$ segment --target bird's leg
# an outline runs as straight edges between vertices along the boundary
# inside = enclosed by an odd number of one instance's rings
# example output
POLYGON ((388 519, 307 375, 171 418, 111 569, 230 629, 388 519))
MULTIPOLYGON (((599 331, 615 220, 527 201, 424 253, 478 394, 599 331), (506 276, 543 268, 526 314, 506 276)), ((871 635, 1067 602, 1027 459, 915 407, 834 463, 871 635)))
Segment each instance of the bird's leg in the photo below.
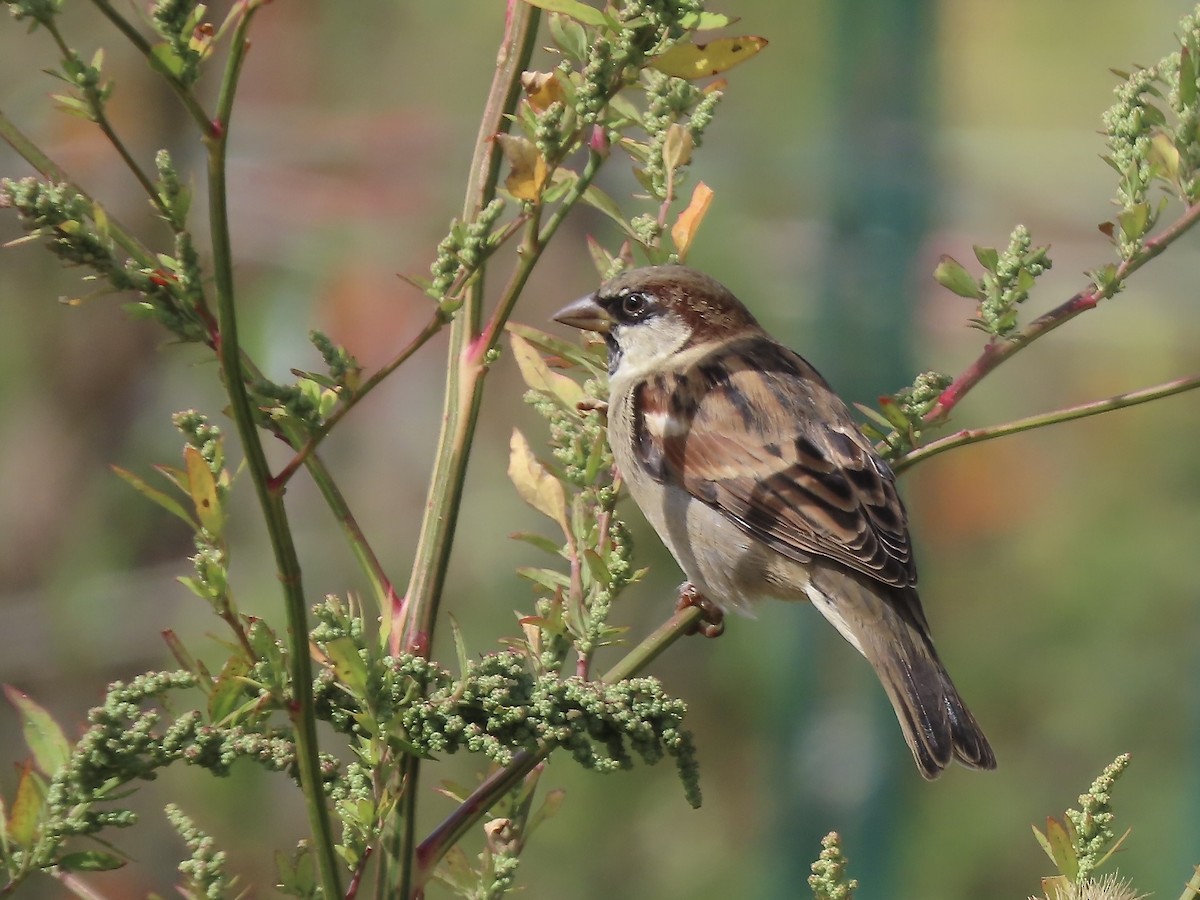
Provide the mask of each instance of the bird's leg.
POLYGON ((681 611, 690 607, 696 607, 702 611, 702 617, 689 629, 688 634, 698 633, 707 638, 714 638, 720 636, 724 630, 724 613, 717 604, 707 598, 691 582, 686 582, 679 587, 679 595, 676 605, 676 611, 681 611))

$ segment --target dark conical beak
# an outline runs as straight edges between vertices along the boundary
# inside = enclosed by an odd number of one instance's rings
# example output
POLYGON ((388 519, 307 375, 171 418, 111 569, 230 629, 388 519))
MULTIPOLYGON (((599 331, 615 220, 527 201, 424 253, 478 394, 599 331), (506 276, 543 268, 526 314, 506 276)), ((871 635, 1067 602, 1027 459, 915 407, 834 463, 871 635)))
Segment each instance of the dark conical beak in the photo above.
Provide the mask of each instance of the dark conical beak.
POLYGON ((597 303, 594 293, 575 301, 558 311, 552 318, 556 321, 575 328, 603 333, 608 333, 614 323, 613 319, 605 309, 597 303))

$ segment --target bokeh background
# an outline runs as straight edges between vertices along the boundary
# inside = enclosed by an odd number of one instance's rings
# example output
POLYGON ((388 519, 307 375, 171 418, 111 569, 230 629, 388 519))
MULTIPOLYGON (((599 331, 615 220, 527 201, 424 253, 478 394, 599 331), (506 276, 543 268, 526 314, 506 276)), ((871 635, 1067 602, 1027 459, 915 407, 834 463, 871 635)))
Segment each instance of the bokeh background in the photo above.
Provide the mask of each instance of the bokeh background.
MULTIPOLYGON (((934 785, 920 781, 870 669, 811 610, 777 605, 731 625, 720 641, 685 640, 654 665, 669 690, 687 700, 701 755, 704 808, 689 810, 667 766, 602 777, 555 759, 542 784, 567 788, 567 805, 527 848, 520 874, 529 896, 580 898, 806 897, 805 876, 826 830, 841 830, 861 900, 1029 896, 1052 869, 1028 829, 1066 807, 1116 753, 1133 752, 1133 765, 1116 791, 1119 824, 1134 831, 1117 864, 1143 890, 1174 897, 1200 858, 1200 613, 1200 408, 1186 396, 939 456, 903 478, 921 561, 923 596, 944 659, 996 748, 1001 768, 990 775, 955 769, 934 785)), ((939 288, 928 275, 942 252, 970 262, 972 243, 1000 246, 1021 221, 1056 262, 1029 303, 1031 316, 1067 298, 1111 252, 1095 225, 1111 215, 1112 178, 1097 131, 1119 68, 1154 61, 1174 48, 1173 30, 1190 5, 1176 0, 1009 0, 740 0, 736 30, 770 38, 764 54, 729 74, 730 89, 693 168, 717 196, 690 260, 732 286, 779 337, 804 352, 849 399, 868 402, 929 368, 956 373, 977 354, 983 336, 965 327, 971 304, 939 288)), ((428 317, 428 303, 395 274, 424 271, 460 197, 504 15, 501 2, 289 2, 260 14, 232 128, 232 215, 246 343, 273 376, 317 365, 305 331, 321 326, 372 368, 387 359, 428 317)), ((55 302, 89 290, 42 251, 26 244, 0 252, 0 678, 39 698, 74 734, 110 680, 173 665, 159 634, 170 627, 202 654, 217 624, 173 578, 188 571, 189 535, 109 473, 110 462, 143 474, 180 454, 168 414, 192 406, 221 418, 213 363, 120 312, 121 298, 99 297, 74 308, 55 302)), ((960 406, 955 425, 985 425, 1195 373, 1200 359, 1199 237, 1191 234, 1106 303, 1007 364, 960 406)), ((348 418, 323 451, 388 569, 401 584, 408 571, 438 422, 444 340, 435 341, 348 418)), ((531 598, 513 567, 541 562, 507 533, 543 524, 520 504, 503 474, 512 424, 542 436, 507 358, 491 377, 446 599, 476 652, 493 648, 531 598)), ((223 781, 179 768, 141 791, 142 823, 118 839, 138 865, 92 879, 111 898, 168 892, 183 848, 160 814, 173 798, 231 852, 231 864, 271 896, 271 851, 294 843, 304 818, 291 785, 245 764, 223 781)), ((0 23, 0 106, 118 216, 152 233, 153 224, 129 177, 85 122, 49 112, 51 42, 6 20, 0 23)), ((85 56, 102 44, 118 89, 112 113, 144 160, 163 145, 194 166, 196 141, 178 107, 87 3, 67 4, 66 32, 85 56)), ((569 222, 535 275, 515 318, 534 325, 596 283, 583 242, 589 232, 614 246, 610 225, 583 214, 569 222)), ((363 590, 333 521, 302 476, 288 492, 311 595, 363 590)), ((235 586, 245 611, 282 620, 263 530, 244 484, 233 530, 235 586)), ((650 578, 625 596, 614 617, 640 636, 668 614, 678 570, 631 508, 650 578)), ((0 708, 0 759, 24 756, 16 714, 0 708)), ((422 803, 429 825, 450 809, 427 779, 422 803)), ((443 776, 470 782, 477 759, 442 765, 443 776)), ((616 165, 605 186, 624 201, 632 180, 616 165)), ((25 175, 25 164, 0 147, 0 173, 25 175)), ((18 236, 13 215, 3 215, 0 241, 18 236)), ((0 789, 11 798, 16 770, 3 768, 0 789)), ((61 896, 48 879, 24 895, 61 896)))

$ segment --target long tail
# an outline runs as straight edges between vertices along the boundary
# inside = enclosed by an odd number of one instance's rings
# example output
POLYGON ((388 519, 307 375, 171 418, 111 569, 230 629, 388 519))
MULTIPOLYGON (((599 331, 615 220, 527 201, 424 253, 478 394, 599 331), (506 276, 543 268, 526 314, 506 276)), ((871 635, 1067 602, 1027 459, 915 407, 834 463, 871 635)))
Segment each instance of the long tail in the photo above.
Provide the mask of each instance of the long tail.
POLYGON ((994 769, 997 761, 986 737, 962 700, 932 645, 916 589, 894 589, 838 569, 814 570, 808 592, 813 604, 871 664, 887 693, 921 774, 932 781, 955 759, 971 769, 994 769))

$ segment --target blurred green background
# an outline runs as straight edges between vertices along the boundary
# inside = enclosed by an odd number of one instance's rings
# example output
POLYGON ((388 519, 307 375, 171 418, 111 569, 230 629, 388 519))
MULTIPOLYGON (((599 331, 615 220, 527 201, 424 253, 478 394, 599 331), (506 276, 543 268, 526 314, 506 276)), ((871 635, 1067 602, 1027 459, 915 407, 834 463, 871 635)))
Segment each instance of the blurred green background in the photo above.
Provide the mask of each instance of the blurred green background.
MULTIPOLYGON (((944 660, 998 752, 997 773, 952 770, 936 784, 921 782, 870 669, 810 610, 776 604, 731 625, 720 641, 684 640, 654 666, 670 691, 688 700, 701 755, 704 808, 692 812, 667 767, 601 777, 555 759, 542 783, 568 789, 564 810, 527 848, 520 875, 530 897, 781 898, 808 895, 803 880, 826 830, 841 830, 861 900, 1030 896, 1051 868, 1028 828, 1061 811, 1118 752, 1132 751, 1133 765, 1116 791, 1119 825, 1135 829, 1117 865, 1141 890, 1174 897, 1200 858, 1200 611, 1199 396, 1191 395, 940 456, 902 479, 918 546, 924 601, 944 660)), ((730 89, 692 169, 717 195, 689 261, 727 282, 780 338, 802 351, 851 400, 870 402, 928 367, 955 373, 976 356, 983 337, 965 326, 971 304, 937 287, 929 274, 942 252, 970 261, 972 243, 1001 246, 1022 221, 1056 261, 1030 302, 1029 317, 1067 298, 1111 252, 1095 225, 1111 215, 1112 179, 1097 131, 1119 68, 1151 63, 1174 48, 1172 31, 1189 4, 1159 0, 740 2, 723 8, 772 43, 758 59, 729 73, 730 89)), ((320 326, 372 368, 384 361, 426 320, 429 303, 395 276, 424 270, 460 198, 504 15, 501 2, 345 3, 292 0, 267 7, 256 22, 231 144, 232 217, 246 342, 273 377, 318 364, 304 334, 320 326)), ((110 462, 143 474, 180 454, 168 414, 192 406, 220 417, 215 368, 197 349, 169 346, 153 327, 127 321, 112 296, 71 308, 55 301, 88 289, 41 250, 25 245, 0 252, 0 681, 28 690, 75 733, 108 681, 174 665, 158 635, 171 628, 202 652, 217 624, 173 578, 188 571, 189 535, 109 473, 110 462)), ((958 409, 955 426, 983 425, 1193 374, 1200 362, 1199 240, 1191 234, 1109 301, 1003 367, 958 409)), ((429 346, 345 421, 323 451, 389 571, 402 585, 410 562, 440 410, 443 339, 429 346)), ((519 503, 503 472, 512 424, 544 437, 507 358, 492 373, 446 600, 477 653, 493 648, 531 598, 513 567, 541 561, 506 534, 543 524, 519 503)), ((269 897, 270 850, 294 844, 304 819, 291 785, 243 765, 226 782, 180 768, 141 791, 142 824, 117 839, 138 864, 92 881, 111 898, 169 891, 182 848, 160 814, 167 799, 177 800, 269 897)), ((50 39, 5 20, 0 23, 0 106, 117 216, 146 230, 153 224, 130 178, 85 122, 48 112, 50 39)), ((66 32, 85 56, 103 44, 117 85, 113 114, 143 160, 168 145, 181 165, 196 165, 195 141, 179 109, 87 3, 67 4, 66 32)), ((595 287, 583 236, 616 242, 605 221, 576 215, 534 275, 517 319, 543 327, 551 310, 595 287)), ((315 492, 299 477, 288 494, 311 596, 364 589, 350 556, 315 492)), ((244 611, 283 620, 264 533, 244 483, 233 533, 235 587, 244 611)), ((640 636, 667 616, 679 571, 631 508, 650 578, 625 596, 614 617, 640 636)), ((0 759, 24 756, 16 715, 0 708, 0 759)), ((479 760, 455 759, 425 772, 469 782, 479 760)), ((429 825, 450 809, 428 778, 422 803, 429 825)), ((606 187, 626 203, 627 167, 614 166, 606 187)), ((26 175, 27 167, 3 147, 0 174, 26 175)), ((18 236, 13 215, 0 215, 0 242, 18 236)), ((61 896, 48 879, 25 896, 61 896)), ((0 789, 10 798, 16 776, 5 766, 0 789)))

